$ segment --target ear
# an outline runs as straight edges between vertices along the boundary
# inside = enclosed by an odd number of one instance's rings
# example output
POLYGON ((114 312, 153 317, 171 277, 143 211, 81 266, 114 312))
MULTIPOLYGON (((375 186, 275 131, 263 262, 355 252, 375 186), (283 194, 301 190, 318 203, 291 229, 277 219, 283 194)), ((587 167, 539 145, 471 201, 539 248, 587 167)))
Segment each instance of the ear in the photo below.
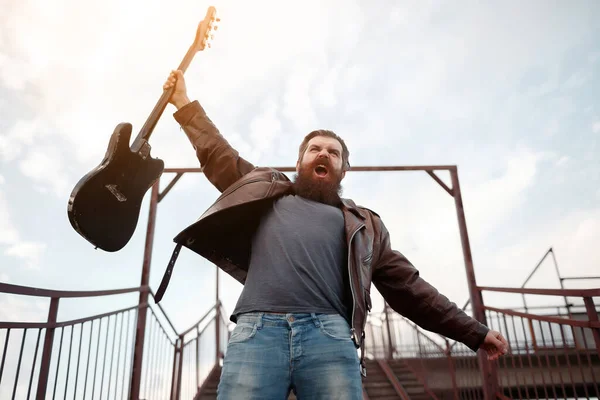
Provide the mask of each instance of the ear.
POLYGON ((343 180, 345 176, 346 172, 347 171, 343 171, 341 175, 341 179, 343 180))

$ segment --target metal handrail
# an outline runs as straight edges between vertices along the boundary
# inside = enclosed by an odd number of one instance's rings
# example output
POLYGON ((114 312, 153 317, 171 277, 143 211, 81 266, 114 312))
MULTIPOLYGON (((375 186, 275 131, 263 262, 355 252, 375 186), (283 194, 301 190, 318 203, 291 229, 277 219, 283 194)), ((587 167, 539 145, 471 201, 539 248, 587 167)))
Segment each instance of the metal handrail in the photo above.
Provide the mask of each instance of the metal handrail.
POLYGON ((540 289, 520 288, 498 287, 477 286, 478 290, 483 291, 497 292, 522 294, 541 295, 558 296, 581 297, 596 297, 600 296, 600 288, 590 289, 540 289))
POLYGON ((57 298, 74 298, 93 297, 113 295, 137 292, 149 290, 149 286, 144 286, 120 289, 88 291, 76 291, 54 290, 45 289, 4 283, 0 283, 0 293, 31 296, 57 298))
POLYGON ((565 325, 576 327, 587 328, 600 328, 600 322, 594 321, 586 321, 563 318, 550 316, 545 316, 527 313, 520 312, 509 309, 505 309, 488 306, 484 306, 485 309, 491 311, 508 315, 540 321, 565 325))
POLYGON ((95 315, 88 317, 72 320, 60 322, 8 322, 0 321, 0 329, 34 329, 55 328, 59 328, 78 324, 101 318, 107 317, 121 313, 141 308, 147 306, 147 304, 141 304, 118 310, 95 315))
POLYGON ((182 337, 187 335, 187 334, 193 330, 205 320, 216 307, 216 305, 212 307, 198 320, 198 321, 192 325, 187 329, 178 335, 178 336, 182 337))

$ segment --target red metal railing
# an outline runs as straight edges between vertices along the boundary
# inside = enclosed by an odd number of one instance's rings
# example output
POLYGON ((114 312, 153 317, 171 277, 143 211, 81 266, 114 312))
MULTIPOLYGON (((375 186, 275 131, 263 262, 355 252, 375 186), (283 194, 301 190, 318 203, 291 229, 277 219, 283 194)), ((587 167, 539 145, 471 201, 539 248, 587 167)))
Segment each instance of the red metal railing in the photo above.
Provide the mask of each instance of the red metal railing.
POLYGON ((490 327, 503 333, 509 343, 509 354, 498 361, 499 385, 503 394, 511 398, 559 398, 600 396, 600 322, 598 322, 598 309, 592 298, 600 296, 600 289, 524 289, 481 287, 481 291, 488 292, 522 294, 551 297, 569 297, 582 299, 584 312, 578 314, 575 307, 570 307, 569 315, 539 315, 483 305, 490 322, 490 327))
MULTIPOLYGON (((182 334, 178 334, 161 308, 150 301, 149 281, 157 206, 184 173, 202 173, 201 168, 170 168, 163 172, 177 174, 159 194, 159 181, 152 187, 140 288, 91 292, 60 292, 0 284, 0 293, 51 298, 46 322, 0 322, 0 398, 42 398, 52 392, 52 397, 91 397, 97 393, 102 397, 142 399, 194 397, 205 379, 220 361, 226 341, 227 331, 219 298, 217 273, 216 305, 196 324, 182 334), (135 292, 139 294, 138 302, 130 307, 81 319, 57 322, 59 300, 66 297, 108 296, 135 292)), ((512 293, 578 297, 584 300, 586 313, 548 316, 524 312, 494 308, 483 304, 482 291, 508 291, 501 288, 477 287, 456 165, 439 166, 409 166, 353 167, 351 171, 424 171, 454 199, 473 316, 500 331, 509 339, 511 353, 496 363, 489 363, 483 355, 476 356, 460 343, 450 344, 444 339, 426 332, 393 312, 383 316, 371 315, 367 329, 367 350, 369 357, 377 359, 401 358, 407 364, 432 398, 503 398, 567 396, 571 391, 580 396, 598 395, 597 372, 600 338, 597 313, 593 300, 597 292, 562 291, 535 293, 530 289, 509 289, 512 293), (435 174, 443 170, 450 174, 451 188, 435 174)), ((293 172, 295 167, 278 168, 281 172, 293 172)))
MULTIPOLYGON (((593 298, 600 296, 600 289, 534 289, 478 287, 480 291, 556 297, 578 298, 584 301, 566 306, 540 307, 528 307, 529 312, 538 309, 539 313, 524 312, 512 309, 504 309, 484 305, 487 323, 490 328, 500 331, 507 339, 510 352, 492 365, 498 378, 497 395, 516 399, 545 398, 600 397, 600 323, 598 319, 598 307, 594 303, 593 298), (558 312, 541 313, 554 309, 558 312)), ((370 317, 367 329, 367 355, 372 358, 401 359, 408 364, 427 390, 440 398, 478 399, 483 397, 480 360, 474 353, 461 343, 448 341, 440 336, 424 331, 400 315, 387 311, 370 317)))
POLYGON ((47 320, 43 322, 0 322, 0 346, 2 346, 2 357, 0 361, 0 398, 42 398, 51 393, 52 397, 91 396, 118 398, 127 395, 127 387, 129 383, 125 378, 131 370, 131 354, 132 338, 137 310, 146 305, 136 305, 84 318, 66 321, 58 321, 59 302, 63 299, 119 295, 147 290, 147 288, 132 288, 115 290, 80 292, 54 291, 0 283, 0 293, 26 296, 45 297, 50 299, 47 320))
POLYGON ((219 364, 224 355, 224 350, 229 337, 229 333, 221 304, 210 309, 200 320, 178 336, 175 352, 176 356, 175 367, 173 375, 174 389, 170 399, 193 399, 199 391, 206 379, 219 364), (220 340, 215 339, 218 333, 220 340))
POLYGON ((139 304, 79 319, 58 321, 59 305, 63 299, 115 296, 147 291, 149 296, 154 296, 147 287, 100 291, 54 291, 0 283, 0 292, 6 295, 44 297, 50 299, 47 320, 42 322, 0 322, 0 399, 59 398, 85 398, 129 399, 132 395, 131 381, 138 380, 140 399, 192 399, 208 374, 219 362, 227 339, 228 332, 221 305, 213 306, 198 322, 179 335, 161 307, 155 304, 139 304), (144 332, 143 361, 137 375, 133 369, 133 357, 139 309, 146 309, 147 317, 144 332), (216 340, 216 332, 220 332, 221 340, 216 340), (216 321, 220 322, 217 330, 216 321))

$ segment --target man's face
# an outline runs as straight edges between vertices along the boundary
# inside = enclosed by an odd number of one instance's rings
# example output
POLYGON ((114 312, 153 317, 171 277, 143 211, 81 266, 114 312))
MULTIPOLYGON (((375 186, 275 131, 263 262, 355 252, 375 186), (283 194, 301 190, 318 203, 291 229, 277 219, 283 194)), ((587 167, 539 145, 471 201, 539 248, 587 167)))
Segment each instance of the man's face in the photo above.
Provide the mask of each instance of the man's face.
POLYGON ((331 205, 338 205, 340 201, 341 186, 340 183, 344 176, 342 156, 342 144, 336 139, 324 136, 316 136, 310 140, 300 162, 298 162, 296 167, 297 173, 294 186, 297 195, 319 202, 331 205))
POLYGON ((316 182, 326 181, 339 183, 345 175, 345 171, 343 171, 342 146, 340 142, 334 138, 323 136, 316 136, 310 140, 300 162, 296 166, 297 172, 316 182))

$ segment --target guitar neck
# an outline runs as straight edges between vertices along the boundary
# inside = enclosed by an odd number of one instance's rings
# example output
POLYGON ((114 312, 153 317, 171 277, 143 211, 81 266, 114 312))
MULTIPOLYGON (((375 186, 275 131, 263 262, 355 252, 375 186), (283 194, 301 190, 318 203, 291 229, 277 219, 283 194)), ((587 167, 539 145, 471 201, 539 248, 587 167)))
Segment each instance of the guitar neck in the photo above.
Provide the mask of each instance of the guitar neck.
MULTIPOLYGON (((173 92, 175 87, 174 86, 169 89, 164 90, 149 116, 134 141, 130 149, 135 152, 139 151, 142 147, 144 143, 148 141, 157 123, 165 109, 173 92)), ((180 69, 184 74, 191 63, 197 51, 192 44, 178 67, 179 71, 180 69)))

